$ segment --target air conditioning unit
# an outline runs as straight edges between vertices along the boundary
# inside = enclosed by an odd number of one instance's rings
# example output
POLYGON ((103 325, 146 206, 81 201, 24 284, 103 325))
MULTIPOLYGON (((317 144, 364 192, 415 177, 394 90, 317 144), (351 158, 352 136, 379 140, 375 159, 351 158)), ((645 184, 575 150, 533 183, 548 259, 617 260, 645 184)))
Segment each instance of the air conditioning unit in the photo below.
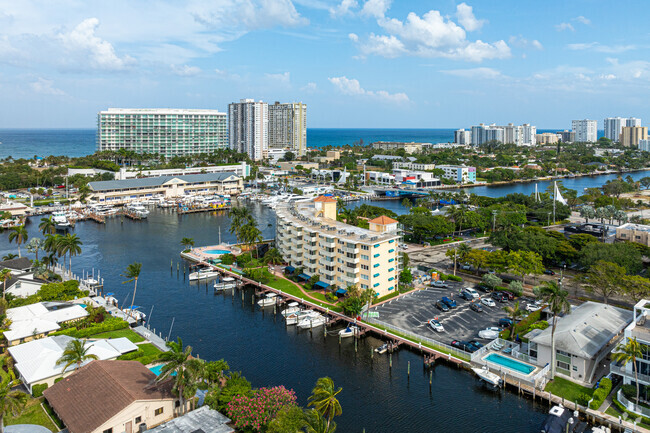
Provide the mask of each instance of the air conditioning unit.
POLYGON ((143 433, 147 430, 147 426, 146 423, 140 423, 138 427, 138 431, 139 433, 143 433))

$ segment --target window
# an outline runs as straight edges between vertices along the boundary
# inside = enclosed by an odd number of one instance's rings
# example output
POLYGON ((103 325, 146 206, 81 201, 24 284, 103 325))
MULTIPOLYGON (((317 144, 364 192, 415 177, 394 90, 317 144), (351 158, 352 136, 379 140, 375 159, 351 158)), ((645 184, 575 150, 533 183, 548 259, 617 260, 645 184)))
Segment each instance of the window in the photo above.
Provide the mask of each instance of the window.
POLYGON ((388 289, 388 291, 392 291, 394 288, 394 286, 390 286, 388 289))
POLYGON ((394 277, 391 277, 387 280, 389 281, 393 281, 394 279, 394 277))
POLYGON ((140 424, 142 422, 142 418, 139 416, 135 418, 135 424, 140 424))
POLYGON ((155 416, 161 415, 163 413, 164 409, 165 408, 161 407, 155 410, 155 416))
POLYGON ((393 272, 394 270, 394 268, 389 268, 388 272, 393 272))
POLYGON ((387 252, 392 253, 396 250, 392 249, 391 249, 387 252))
POLYGON ((367 265, 363 265, 362 263, 361 268, 363 270, 369 270, 369 266, 367 265))
POLYGON ((575 366, 572 366, 572 370, 574 371, 578 371, 578 370, 577 366, 573 365, 575 366))
POLYGON ((375 283, 373 286, 374 288, 375 286, 375 288, 379 286, 379 283, 375 283))
POLYGON ((113 433, 113 429, 111 428, 104 430, 103 433, 113 433))
POLYGON ((377 258, 381 255, 380 254, 376 254, 372 257, 377 258))
POLYGON ((380 247, 380 244, 376 244, 375 243, 374 248, 376 248, 380 247))
POLYGON ((391 258, 387 261, 390 263, 394 261, 396 259, 392 258, 391 258))
POLYGON ((367 280, 369 279, 368 275, 364 274, 362 274, 360 275, 361 279, 367 280))
POLYGON ((369 286, 365 284, 361 284, 361 288, 363 289, 367 289, 368 287, 369 286))
POLYGON ((376 268, 380 266, 380 264, 378 263, 376 264, 375 265, 374 263, 373 268, 376 268))
POLYGON ((361 245, 361 249, 363 250, 367 250, 365 251, 369 250, 369 246, 365 245, 361 245))
POLYGON ((361 258, 363 260, 369 260, 369 256, 367 255, 363 255, 362 253, 361 258))

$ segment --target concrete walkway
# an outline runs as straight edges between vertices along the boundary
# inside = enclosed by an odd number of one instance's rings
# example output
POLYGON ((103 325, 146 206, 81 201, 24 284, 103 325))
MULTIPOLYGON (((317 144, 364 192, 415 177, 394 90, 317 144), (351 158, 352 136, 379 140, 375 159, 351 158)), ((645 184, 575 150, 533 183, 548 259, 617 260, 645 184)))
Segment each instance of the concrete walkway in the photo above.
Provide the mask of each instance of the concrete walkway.
POLYGON ((163 351, 169 351, 170 349, 168 348, 164 339, 157 335, 152 331, 148 329, 141 325, 132 328, 136 333, 140 335, 146 339, 159 349, 163 351))

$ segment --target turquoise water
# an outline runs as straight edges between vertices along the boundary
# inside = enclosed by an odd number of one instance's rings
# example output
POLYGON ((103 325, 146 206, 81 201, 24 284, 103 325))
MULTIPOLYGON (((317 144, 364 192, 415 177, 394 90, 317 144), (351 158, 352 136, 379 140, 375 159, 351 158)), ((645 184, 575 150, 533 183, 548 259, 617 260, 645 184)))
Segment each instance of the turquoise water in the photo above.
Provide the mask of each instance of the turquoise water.
POLYGON ((518 361, 514 359, 507 357, 501 355, 496 353, 490 353, 487 357, 483 358, 486 360, 523 374, 529 374, 536 369, 535 367, 518 361))
POLYGON ((85 309, 87 306, 86 304, 79 304, 81 307, 85 309))
POLYGON ((214 250, 209 250, 203 251, 208 254, 213 254, 217 255, 228 254, 232 252, 228 250, 218 249, 212 249, 214 250))
POLYGON ((162 365, 153 366, 155 367, 150 367, 149 370, 156 374, 156 376, 160 375, 163 365, 161 364, 162 365))

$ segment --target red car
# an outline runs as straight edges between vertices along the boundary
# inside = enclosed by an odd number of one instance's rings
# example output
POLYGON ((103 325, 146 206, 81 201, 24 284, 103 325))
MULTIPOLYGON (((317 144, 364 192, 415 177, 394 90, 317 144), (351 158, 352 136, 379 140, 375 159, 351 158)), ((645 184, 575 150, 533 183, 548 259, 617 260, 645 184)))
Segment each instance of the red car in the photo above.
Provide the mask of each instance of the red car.
POLYGON ((503 294, 501 295, 507 297, 508 300, 513 300, 514 298, 514 294, 508 291, 500 291, 497 293, 503 294))

